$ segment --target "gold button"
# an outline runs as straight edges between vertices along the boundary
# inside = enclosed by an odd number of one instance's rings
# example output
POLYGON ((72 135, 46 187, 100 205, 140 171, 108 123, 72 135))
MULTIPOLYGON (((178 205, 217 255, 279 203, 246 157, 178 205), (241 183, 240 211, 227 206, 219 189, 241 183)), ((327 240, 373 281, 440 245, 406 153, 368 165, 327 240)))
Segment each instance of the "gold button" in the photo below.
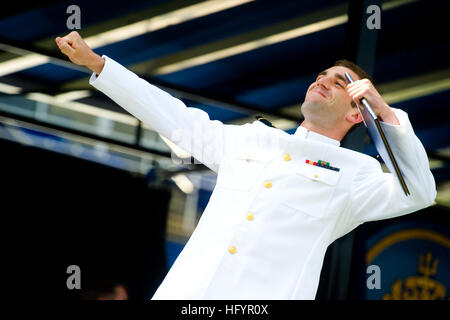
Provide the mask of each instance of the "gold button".
POLYGON ((272 183, 270 181, 266 181, 268 182, 265 182, 264 186, 267 188, 271 188, 272 187, 272 183))
POLYGON ((314 174, 313 176, 314 178, 318 178, 319 177, 318 174, 314 174))
POLYGON ((247 214, 247 220, 252 221, 254 219, 254 215, 252 213, 248 213, 250 214, 247 214))
POLYGON ((229 247, 229 251, 231 254, 235 254, 236 252, 236 247, 232 246, 229 247))
POLYGON ((285 154, 284 156, 284 160, 286 161, 290 161, 291 160, 291 156, 289 154, 285 154))

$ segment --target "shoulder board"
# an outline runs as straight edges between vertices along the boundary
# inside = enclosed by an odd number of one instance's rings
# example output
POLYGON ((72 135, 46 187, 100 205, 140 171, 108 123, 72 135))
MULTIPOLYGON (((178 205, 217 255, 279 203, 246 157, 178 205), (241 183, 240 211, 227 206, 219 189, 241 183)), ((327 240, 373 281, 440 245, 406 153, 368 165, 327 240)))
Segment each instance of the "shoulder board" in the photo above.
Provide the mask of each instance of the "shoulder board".
POLYGON ((261 122, 270 127, 277 128, 276 126, 266 119, 264 117, 260 116, 256 116, 256 120, 260 121, 261 122))

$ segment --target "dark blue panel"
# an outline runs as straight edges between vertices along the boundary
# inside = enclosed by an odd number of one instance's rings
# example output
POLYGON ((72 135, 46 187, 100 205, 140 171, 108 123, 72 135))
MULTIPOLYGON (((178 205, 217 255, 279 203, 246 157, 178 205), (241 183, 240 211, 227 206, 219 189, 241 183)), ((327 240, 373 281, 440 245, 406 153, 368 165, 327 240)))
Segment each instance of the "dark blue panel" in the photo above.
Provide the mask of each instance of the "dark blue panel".
POLYGON ((304 96, 306 92, 307 84, 308 82, 304 79, 297 79, 299 80, 276 84, 272 86, 260 89, 253 90, 237 97, 238 101, 243 102, 250 103, 270 108, 274 106, 286 106, 293 102, 293 96, 297 97, 299 106, 304 100, 304 96))
POLYGON ((257 29, 318 10, 325 6, 329 6, 346 1, 322 1, 257 1, 245 4, 240 6, 175 25, 124 41, 126 43, 118 42, 98 49, 102 54, 113 55, 124 64, 128 65, 136 62, 166 55, 211 42, 234 36, 257 29))
MULTIPOLYGON (((345 2, 341 0, 327 1, 259 1, 250 3, 180 24, 172 26, 150 33, 115 43, 95 50, 98 54, 105 54, 125 65, 129 65, 167 55, 218 40, 234 36, 288 19, 299 16, 333 5, 345 2)), ((53 70, 54 79, 68 81, 77 76, 73 73, 59 73, 53 70)), ((36 67, 23 72, 23 75, 37 75, 46 77, 47 70, 36 67)), ((210 86, 216 82, 204 81, 196 83, 198 87, 210 86)), ((184 82, 182 77, 173 84, 196 81, 187 77, 184 82)), ((225 72, 219 64, 218 68, 210 65, 214 69, 209 71, 214 73, 218 70, 225 72)), ((235 70, 239 76, 243 73, 238 70, 240 66, 236 65, 235 70)), ((221 79, 226 73, 215 79, 227 80, 229 78, 221 79)), ((229 69, 229 63, 225 68, 229 69)), ((199 76, 203 75, 200 70, 199 76)), ((277 52, 284 49, 280 48, 277 52)))
POLYGON ((247 102, 263 107, 272 108, 302 102, 307 89, 317 73, 330 66, 337 60, 343 57, 344 48, 345 24, 337 27, 309 35, 233 56, 224 59, 159 77, 166 82, 196 89, 205 89, 220 95, 230 95, 239 102, 247 102), (326 33, 329 41, 319 41, 326 33))
MULTIPOLYGON (((425 149, 430 150, 435 150, 447 147, 449 144, 450 128, 450 124, 445 124, 445 125, 427 128, 428 129, 420 129, 418 130, 414 128, 415 133, 423 145, 425 149)), ((372 156, 376 156, 378 154, 372 142, 365 147, 364 153, 372 156)))
POLYGON ((432 127, 438 127, 449 123, 448 110, 450 98, 450 90, 445 91, 425 96, 410 100, 399 102, 401 103, 392 104, 392 106, 403 110, 408 113, 409 118, 415 129, 422 129, 432 127))
POLYGON ((230 121, 247 116, 247 114, 234 111, 227 109, 226 109, 219 107, 201 104, 191 101, 184 99, 186 100, 183 100, 188 107, 192 107, 200 109, 208 113, 209 116, 211 120, 219 120, 226 123, 226 122, 230 121))
POLYGON ((376 83, 387 82, 406 77, 435 70, 440 70, 450 67, 450 44, 446 35, 448 28, 448 10, 444 10, 446 1, 423 1, 414 2, 388 11, 384 11, 382 15, 382 24, 379 33, 377 49, 377 59, 375 67, 375 75, 374 79, 376 83))
POLYGON ((32 77, 38 79, 42 79, 49 82, 52 82, 56 85, 61 85, 67 81, 75 80, 82 77, 90 76, 90 74, 64 67, 51 63, 47 63, 42 65, 40 65, 14 74, 20 77, 32 77))
POLYGON ((450 123, 441 125, 429 127, 430 128, 419 130, 415 130, 417 136, 421 141, 426 149, 434 150, 442 148, 448 147, 450 143, 450 123))
POLYGON ((165 251, 167 262, 167 267, 170 268, 173 264, 183 249, 184 248, 184 244, 167 240, 166 239, 165 246, 165 251))
POLYGON ((67 18, 71 15, 66 13, 67 7, 71 5, 79 5, 81 13, 81 27, 84 28, 102 21, 116 18, 120 16, 165 2, 167 0, 154 0, 150 1, 140 0, 129 0, 121 5, 115 4, 107 0, 70 0, 57 3, 38 9, 34 10, 9 18, 0 21, 0 36, 20 41, 36 41, 60 33, 64 34, 70 32, 67 28, 66 24, 67 18))
POLYGON ((438 185, 441 182, 449 181, 450 179, 450 167, 448 164, 444 166, 439 168, 437 168, 432 170, 432 173, 435 179, 435 181, 438 185))

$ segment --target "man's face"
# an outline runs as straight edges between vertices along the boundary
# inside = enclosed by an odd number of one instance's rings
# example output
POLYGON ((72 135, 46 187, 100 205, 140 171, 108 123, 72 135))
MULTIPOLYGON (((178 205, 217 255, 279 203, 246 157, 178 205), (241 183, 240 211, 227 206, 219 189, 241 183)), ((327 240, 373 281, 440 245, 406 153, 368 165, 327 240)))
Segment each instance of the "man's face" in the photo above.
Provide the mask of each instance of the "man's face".
POLYGON ((316 81, 311 84, 307 91, 304 102, 301 108, 303 115, 307 121, 324 128, 332 128, 343 124, 348 111, 352 109, 351 102, 352 100, 348 94, 346 89, 347 83, 345 76, 345 72, 349 72, 352 77, 355 81, 360 78, 351 70, 342 66, 335 66, 321 72, 317 76, 316 81))

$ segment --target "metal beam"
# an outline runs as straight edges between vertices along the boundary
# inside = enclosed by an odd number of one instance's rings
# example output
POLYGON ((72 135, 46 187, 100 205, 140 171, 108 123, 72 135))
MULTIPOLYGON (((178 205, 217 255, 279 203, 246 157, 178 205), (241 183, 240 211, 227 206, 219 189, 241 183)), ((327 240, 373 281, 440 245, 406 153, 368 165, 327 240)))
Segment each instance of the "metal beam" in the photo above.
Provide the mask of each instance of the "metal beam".
MULTIPOLYGON (((280 118, 298 122, 302 119, 284 113, 281 111, 262 108, 249 104, 238 103, 226 99, 205 94, 184 88, 180 86, 175 86, 162 81, 138 74, 138 76, 181 99, 186 99, 207 105, 220 107, 238 112, 249 114, 265 114, 280 118)), ((76 65, 62 58, 62 54, 55 52, 41 49, 31 45, 8 40, 0 38, 0 49, 20 55, 27 54, 38 54, 50 59, 49 62, 88 74, 92 74, 87 68, 76 65)), ((49 89, 48 92, 41 91, 42 93, 57 94, 63 93, 70 90, 54 89, 49 89)), ((91 87, 87 87, 75 88, 78 90, 90 90, 95 91, 91 87)), ((25 89, 20 94, 28 93, 25 89)), ((71 88, 70 92, 75 89, 71 88)))
MULTIPOLYGON (((35 127, 35 130, 39 130, 39 127, 59 132, 65 134, 74 135, 85 138, 103 142, 115 147, 122 147, 130 150, 148 153, 154 155, 166 158, 172 158, 172 154, 170 152, 166 152, 151 148, 144 147, 140 144, 141 140, 140 139, 135 143, 128 143, 121 141, 78 130, 57 125, 45 122, 35 119, 7 112, 0 110, 0 123, 3 122, 1 118, 11 119, 17 121, 19 126, 23 126, 26 127, 31 126, 35 127)), ((165 171, 156 170, 155 174, 156 174, 155 178, 160 181, 165 181, 179 174, 186 174, 196 172, 210 172, 210 169, 197 161, 192 156, 189 158, 179 159, 184 165, 175 170, 165 171)), ((137 127, 142 130, 141 126, 137 127)), ((139 133, 136 137, 140 137, 139 133)))
POLYGON ((88 74, 91 73, 89 69, 85 67, 76 65, 64 58, 62 54, 56 51, 46 50, 31 44, 27 44, 17 41, 11 39, 7 39, 3 37, 0 37, 0 50, 11 53, 21 56, 25 56, 30 54, 39 55, 48 58, 52 63, 75 70, 88 74))
POLYGON ((172 157, 170 152, 165 152, 155 149, 145 147, 133 143, 129 143, 98 135, 86 132, 79 130, 58 125, 23 116, 0 110, 0 117, 17 120, 25 123, 43 127, 65 133, 76 135, 87 138, 118 146, 132 149, 168 158, 172 157))

